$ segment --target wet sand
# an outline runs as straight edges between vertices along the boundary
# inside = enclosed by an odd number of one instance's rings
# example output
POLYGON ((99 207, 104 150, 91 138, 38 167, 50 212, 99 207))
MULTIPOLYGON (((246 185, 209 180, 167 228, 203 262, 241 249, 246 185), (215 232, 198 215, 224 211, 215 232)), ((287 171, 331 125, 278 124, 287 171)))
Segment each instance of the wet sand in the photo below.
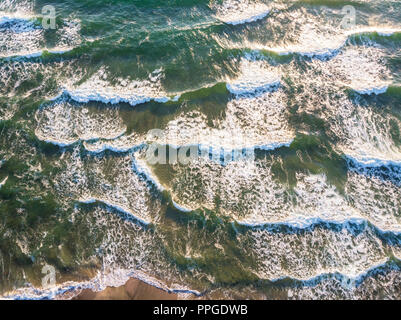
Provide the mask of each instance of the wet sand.
POLYGON ((133 278, 129 279, 124 286, 116 287, 108 287, 104 290, 99 292, 95 292, 89 289, 85 289, 79 294, 75 297, 71 299, 76 300, 177 300, 178 295, 174 293, 169 293, 163 290, 150 285, 140 280, 133 278))

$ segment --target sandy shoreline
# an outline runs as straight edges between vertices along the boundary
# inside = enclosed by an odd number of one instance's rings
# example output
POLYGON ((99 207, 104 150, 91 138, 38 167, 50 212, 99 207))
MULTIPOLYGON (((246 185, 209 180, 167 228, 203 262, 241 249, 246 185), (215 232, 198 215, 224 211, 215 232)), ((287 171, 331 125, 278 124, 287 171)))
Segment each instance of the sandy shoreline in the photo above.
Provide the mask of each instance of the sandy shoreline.
POLYGON ((178 300, 178 295, 174 293, 170 293, 166 291, 148 284, 138 279, 134 278, 130 278, 125 284, 119 287, 108 287, 102 291, 96 292, 90 289, 86 289, 82 290, 79 294, 72 298, 72 300, 178 300))

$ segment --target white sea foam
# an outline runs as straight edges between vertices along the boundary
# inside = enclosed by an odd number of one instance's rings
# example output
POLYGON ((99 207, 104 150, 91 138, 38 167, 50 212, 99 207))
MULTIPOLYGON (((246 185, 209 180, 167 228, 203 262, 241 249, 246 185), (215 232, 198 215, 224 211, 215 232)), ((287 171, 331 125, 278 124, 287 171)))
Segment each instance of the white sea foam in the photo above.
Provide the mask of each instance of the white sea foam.
POLYGON ((108 287, 116 287, 123 286, 129 279, 134 278, 144 282, 152 286, 167 292, 178 294, 183 299, 193 296, 202 296, 199 291, 189 289, 187 287, 174 284, 170 287, 161 281, 139 270, 131 270, 116 268, 105 273, 103 272, 98 272, 96 276, 89 280, 80 282, 72 281, 67 281, 50 288, 37 288, 29 284, 25 287, 17 289, 13 291, 5 293, 1 298, 5 300, 37 300, 50 299, 55 300, 72 298, 78 295, 85 289, 89 289, 98 292, 104 290, 108 287))
MULTIPOLYGON (((375 24, 377 25, 357 25, 350 30, 341 28, 337 25, 333 25, 327 22, 325 14, 321 19, 314 14, 313 16, 301 8, 300 10, 288 12, 284 11, 276 13, 265 31, 272 34, 271 41, 259 42, 245 38, 240 41, 234 41, 228 37, 218 36, 214 36, 220 45, 227 48, 235 48, 259 50, 266 50, 281 55, 292 55, 294 54, 311 58, 317 58, 323 60, 327 60, 335 56, 347 46, 349 39, 355 36, 362 36, 376 33, 380 36, 384 37, 388 37, 401 32, 401 26, 375 24), (275 27, 284 25, 286 25, 285 34, 277 34, 275 27)), ((375 42, 370 39, 366 39, 366 44, 371 44, 375 42)))
POLYGON ((142 137, 134 133, 128 135, 123 135, 118 137, 114 139, 106 140, 108 139, 102 139, 91 141, 85 141, 84 144, 85 149, 91 152, 96 153, 100 153, 106 150, 110 150, 114 152, 119 152, 123 153, 128 152, 143 145, 143 141, 142 137))
MULTIPOLYGON (((363 51, 357 48, 349 48, 330 61, 328 67, 336 74, 342 73, 345 85, 362 94, 378 94, 386 92, 386 91, 392 80, 391 75, 386 65, 382 54, 377 48, 363 48, 363 51)), ((341 76, 337 79, 341 81, 341 76)))
POLYGON ((211 8, 216 11, 216 18, 228 24, 236 25, 253 22, 264 18, 268 15, 270 11, 270 7, 263 3, 259 3, 247 0, 226 0, 220 5, 212 4, 211 8))
POLYGON ((62 35, 60 35, 60 38, 55 47, 51 48, 43 48, 42 45, 44 34, 43 29, 29 20, 11 19, 12 22, 7 23, 12 27, 2 30, 0 28, 0 34, 2 34, 0 45, 2 45, 2 49, 0 52, 0 58, 17 58, 21 59, 24 58, 28 59, 42 56, 46 52, 53 54, 63 54, 72 50, 77 43, 70 41, 64 43, 61 41, 62 35))
POLYGON ((263 229, 252 230, 251 235, 253 243, 248 249, 255 252, 258 263, 257 273, 260 278, 276 280, 285 277, 307 281, 319 275, 338 273, 354 278, 372 268, 385 262, 388 258, 386 254, 386 248, 382 243, 378 242, 372 231, 367 228, 361 232, 356 234, 346 228, 335 230, 324 228, 317 228, 301 234, 295 233, 287 233, 273 232, 263 229))
MULTIPOLYGON (((266 202, 263 208, 255 208, 256 210, 248 211, 248 214, 241 218, 236 212, 237 221, 241 224, 252 226, 260 226, 266 224, 283 224, 300 228, 305 228, 322 221, 327 222, 343 223, 353 221, 357 222, 366 221, 366 217, 349 205, 344 197, 340 195, 336 188, 328 183, 324 175, 309 175, 297 174, 297 183, 294 189, 294 193, 293 200, 296 204, 283 207, 281 204, 279 212, 276 212, 275 208, 279 202, 276 196, 268 196, 270 187, 273 190, 278 188, 278 183, 273 180, 268 181, 265 177, 263 182, 267 186, 263 189, 260 189, 255 200, 261 198, 266 202)), ((285 197, 289 196, 283 188, 281 191, 285 197)), ((262 172, 255 172, 253 175, 262 176, 262 172)), ((255 206, 257 203, 249 203, 249 206, 255 206)))
MULTIPOLYGON (((177 142, 177 137, 171 135, 166 138, 168 139, 156 140, 152 143, 160 144, 161 148, 166 148, 170 147, 175 149, 184 148, 197 147, 200 152, 204 154, 208 154, 214 158, 217 162, 220 162, 220 157, 227 157, 221 162, 235 160, 235 156, 228 156, 232 154, 238 155, 243 153, 250 155, 256 150, 273 150, 283 147, 287 147, 292 143, 293 139, 289 138, 290 140, 279 142, 274 142, 263 144, 251 145, 252 141, 248 139, 240 137, 236 139, 229 138, 228 136, 216 136, 213 142, 213 136, 202 136, 199 140, 192 136, 192 143, 184 144, 173 144, 177 142)), ((144 146, 150 146, 145 143, 145 137, 134 134, 128 135, 130 136, 123 135, 114 139, 98 139, 91 141, 84 141, 84 146, 86 150, 95 153, 100 153, 106 150, 110 150, 114 152, 118 152, 125 153, 144 146)), ((70 144, 62 144, 46 139, 41 139, 61 146, 65 146, 70 144)))
POLYGON ((280 55, 296 54, 312 58, 320 58, 325 59, 333 57, 345 47, 349 38, 354 36, 372 33, 377 33, 381 36, 392 36, 393 34, 401 32, 400 28, 387 27, 383 26, 362 27, 356 28, 351 31, 347 31, 340 29, 332 29, 329 27, 319 31, 313 24, 304 24, 296 43, 290 45, 275 47, 256 45, 250 45, 251 48, 258 49, 262 49, 274 52, 280 55))
POLYGON ((61 55, 73 50, 75 48, 42 48, 37 51, 22 51, 15 53, 2 55, 1 58, 18 59, 25 59, 41 57, 43 54, 48 53, 57 55, 61 55))
POLYGON ((359 166, 366 167, 370 168, 373 167, 392 166, 390 165, 397 166, 401 166, 401 159, 399 160, 391 160, 383 158, 383 159, 378 158, 366 157, 359 155, 357 157, 349 156, 351 155, 346 155, 347 158, 351 160, 356 164, 359 166))
POLYGON ((396 118, 390 115, 386 117, 370 108, 357 107, 343 99, 343 103, 338 109, 333 111, 338 115, 341 115, 341 122, 335 121, 331 121, 332 129, 341 141, 337 145, 343 153, 349 158, 354 160, 364 166, 375 166, 395 164, 400 164, 401 160, 401 151, 395 144, 391 134, 392 122, 400 126, 401 122, 396 118))
MULTIPOLYGON (((217 198, 222 215, 227 214, 237 221, 250 224, 283 223, 302 228, 322 222, 365 224, 367 220, 385 231, 400 231, 397 209, 401 206, 396 201, 401 198, 397 187, 390 181, 353 171, 349 172, 346 186, 349 197, 345 197, 321 175, 297 175, 297 182, 291 195, 281 183, 273 179, 270 163, 231 163, 227 165, 206 161, 183 169, 177 167, 171 180, 162 184, 172 191, 175 206, 182 211, 205 206, 215 210, 217 198)), ((373 231, 367 228, 356 234, 340 224, 340 231, 318 227, 295 234, 274 233, 262 228, 252 233, 253 246, 248 249, 258 257, 258 276, 277 281, 287 276, 306 281, 312 281, 321 275, 340 273, 357 280, 387 260, 389 246, 378 240, 373 231)), ((200 134, 203 145, 230 148, 252 147, 271 148, 289 144, 294 134, 286 120, 286 102, 282 91, 267 92, 273 82, 257 66, 255 70, 262 73, 256 82, 250 77, 255 63, 228 85, 238 97, 227 104, 226 118, 214 120, 213 129, 207 125, 207 118, 201 113, 180 114, 175 120, 169 122, 165 130, 168 143, 178 146, 194 143, 194 134, 200 134), (245 143, 233 139, 232 132, 250 133, 250 139, 245 143)), ((135 174, 141 172, 139 164, 122 155, 125 160, 108 158, 104 160, 85 159, 76 151, 71 161, 65 158, 65 172, 56 180, 62 195, 73 193, 71 198, 93 201, 98 200, 120 211, 138 216, 145 221, 154 221, 154 210, 141 198, 149 199, 148 188, 135 174)), ((371 167, 377 159, 387 161, 397 160, 398 153, 387 130, 373 124, 388 123, 368 109, 353 105, 349 101, 340 99, 340 106, 331 101, 327 106, 332 112, 327 120, 333 132, 339 133, 339 144, 334 146, 371 167)), ((323 76, 317 75, 316 83, 336 88, 340 83, 361 93, 375 92, 386 85, 387 69, 380 59, 380 49, 372 49, 373 55, 362 55, 360 50, 351 51, 347 49, 342 50, 330 60, 312 66, 323 71, 323 76), (341 80, 330 84, 322 84, 333 78, 341 80)), ((143 139, 135 135, 127 138, 123 131, 113 130, 121 127, 118 121, 111 131, 117 135, 100 135, 101 121, 97 122, 98 129, 81 134, 74 131, 81 122, 72 121, 75 129, 70 132, 61 124, 71 122, 72 117, 66 117, 66 109, 59 113, 53 124, 49 115, 55 113, 49 108, 39 122, 40 131, 45 127, 50 129, 40 138, 55 137, 54 141, 72 141, 83 140, 86 149, 98 152, 108 149, 119 151, 130 151, 127 147, 137 146, 143 139), (52 126, 61 128, 59 132, 52 126)), ((112 254, 106 254, 107 265, 116 271, 109 283, 122 284, 130 271, 115 263, 120 259, 130 266, 143 265, 146 256, 155 252, 141 243, 146 236, 135 237, 138 242, 120 242, 119 228, 115 228, 105 241, 103 248, 112 248, 112 254)), ((105 78, 102 86, 89 88, 84 102, 91 101, 94 90, 100 101, 123 101, 136 104, 136 91, 132 95, 119 100, 120 94, 127 86, 110 84, 105 78)), ((322 101, 318 99, 302 104, 301 108, 317 108, 322 101)), ((152 91, 147 97, 158 99, 160 86, 155 85, 156 94, 152 91)), ((141 170, 160 185, 154 172, 141 170)), ((333 49, 329 47, 322 51, 318 48, 311 49, 323 55, 333 49)), ((85 84, 77 90, 85 89, 85 84)))
MULTIPOLYGON (((32 19, 25 16, 17 15, 10 15, 8 16, 0 16, 0 21, 0 26, 4 24, 16 24, 20 22, 30 22, 30 19, 32 19)), ((4 14, 1 12, 0 12, 0 15, 4 14)))
POLYGON ((90 101, 98 101, 98 102, 114 104, 121 103, 128 103, 133 106, 153 100, 155 101, 164 103, 170 100, 170 99, 163 90, 161 84, 161 80, 163 76, 162 70, 157 70, 153 73, 145 80, 138 80, 132 81, 124 79, 117 79, 114 85, 107 81, 108 76, 106 70, 102 68, 87 81, 77 87, 69 88, 65 88, 64 92, 66 93, 74 100, 81 103, 87 103, 90 101))
POLYGON ((40 61, 20 59, 9 59, 7 62, 0 65, 0 90, 3 96, 10 98, 9 105, 10 110, 12 107, 19 108, 18 102, 21 97, 15 93, 19 92, 22 89, 23 94, 28 94, 32 91, 40 89, 44 86, 48 85, 49 81, 56 81, 57 86, 43 94, 42 99, 50 99, 58 94, 58 85, 76 81, 76 77, 82 75, 84 72, 82 66, 77 65, 76 61, 58 60, 44 64, 40 61), (28 90, 20 88, 26 81, 35 83, 35 87, 28 90), (43 81, 37 81, 38 74, 43 75, 43 81))
POLYGON ((3 22, 0 26, 0 58, 15 56, 20 56, 24 55, 29 56, 30 53, 34 53, 40 50, 41 44, 44 34, 43 30, 31 20, 3 17, 3 22))
POLYGON ((377 33, 378 35, 386 37, 387 36, 391 36, 397 33, 401 33, 401 28, 392 26, 367 26, 363 27, 359 27, 354 30, 353 30, 346 32, 346 35, 350 36, 363 34, 368 33, 377 33))
POLYGON ((132 217, 145 225, 147 225, 151 223, 151 222, 138 217, 126 208, 120 206, 120 205, 112 203, 107 200, 105 200, 97 198, 85 198, 87 199, 83 199, 77 200, 81 203, 88 204, 99 202, 106 204, 107 206, 117 210, 118 211, 131 217, 132 217))
POLYGON ((4 186, 8 179, 8 175, 7 177, 3 179, 0 183, 0 189, 4 186))
MULTIPOLYGON (((293 74, 294 80, 302 83, 305 89, 298 94, 295 98, 297 102, 308 101, 301 106, 299 112, 305 112, 316 115, 325 121, 328 126, 328 134, 336 139, 335 147, 338 153, 345 155, 346 159, 352 159, 351 165, 357 169, 348 171, 345 187, 346 205, 339 203, 338 207, 347 208, 348 217, 361 218, 368 221, 383 231, 400 232, 401 228, 397 199, 401 196, 399 190, 399 174, 390 168, 380 169, 379 166, 400 166, 401 152, 393 138, 391 130, 395 126, 401 126, 400 121, 390 113, 385 113, 371 106, 359 104, 359 97, 355 102, 350 100, 346 93, 341 90, 345 84, 349 86, 359 84, 367 88, 366 84, 380 83, 384 77, 388 76, 389 72, 383 60, 383 54, 379 47, 366 47, 362 49, 356 48, 349 48, 329 61, 310 61, 311 70, 306 69, 304 75, 293 74), (367 169, 376 170, 374 173, 368 172, 367 169), (314 95, 319 91, 319 96, 314 95)), ((338 210, 334 205, 333 212, 338 210)))
MULTIPOLYGON (((331 222, 339 224, 354 222, 360 224, 366 222, 370 222, 383 232, 401 233, 401 222, 397 215, 397 210, 391 209, 393 205, 386 205, 386 197, 379 197, 367 190, 385 190, 389 196, 400 197, 397 187, 392 185, 391 181, 384 182, 377 178, 369 178, 362 175, 350 172, 347 181, 346 187, 350 197, 344 197, 335 187, 327 182, 325 175, 313 175, 297 174, 297 182, 292 193, 272 177, 271 168, 274 163, 278 161, 275 165, 279 165, 279 159, 272 162, 237 161, 221 164, 207 158, 200 158, 186 166, 172 165, 173 176, 163 183, 163 188, 170 190, 174 201, 185 210, 193 210, 204 207, 212 210, 216 210, 215 198, 219 199, 218 209, 223 213, 230 216, 239 223, 250 226, 259 226, 267 224, 281 224, 301 228, 305 228, 321 222, 331 222), (187 185, 197 185, 197 192, 188 189, 187 185), (370 194, 358 198, 360 192, 370 194), (354 193, 355 188, 364 189, 354 193), (368 187, 372 183, 377 186, 368 187), (372 203, 369 199, 375 199, 372 203)), ((157 175, 152 171, 147 171, 147 175, 157 180, 157 175)))
MULTIPOLYGON (((289 145, 295 135, 286 123, 286 108, 283 91, 279 90, 274 92, 267 92, 254 96, 250 95, 238 97, 228 103, 226 110, 226 118, 216 123, 215 128, 208 127, 206 117, 198 111, 187 113, 169 122, 161 137, 153 142, 175 146, 197 145, 206 150, 212 149, 212 153, 220 155, 222 148, 226 151, 255 148, 270 150, 289 145)), ((208 195, 206 202, 194 202, 194 197, 202 195, 198 193, 192 193, 188 187, 184 194, 177 194, 182 182, 178 180, 171 183, 176 185, 177 191, 171 185, 163 187, 173 191, 173 199, 178 206, 192 211, 200 206, 213 207, 214 189, 218 184, 227 185, 237 178, 233 176, 227 178, 227 182, 222 182, 216 179, 220 174, 211 171, 209 176, 203 169, 204 164, 202 158, 197 161, 191 161, 188 168, 194 174, 207 174, 201 181, 208 184, 207 189, 203 192, 208 195)), ((242 161, 238 162, 234 161, 223 168, 236 168, 245 175, 250 175, 244 186, 256 178, 246 170, 247 164, 242 161)), ((205 165, 222 169, 220 161, 211 160, 212 164, 205 165)), ((227 200, 235 201, 235 196, 227 194, 227 200)), ((147 175, 157 180, 153 173, 148 171, 147 175)), ((186 181, 182 185, 198 183, 186 181)), ((260 203, 265 203, 262 197, 260 203)), ((190 174, 186 178, 191 179, 190 174)), ((242 185, 239 182, 236 186, 242 185)), ((178 174, 177 179, 181 179, 178 174)))
POLYGON ((388 260, 380 265, 380 263, 372 267, 365 272, 353 277, 348 277, 337 274, 329 274, 320 276, 305 282, 306 285, 292 288, 288 290, 288 298, 304 300, 309 299, 327 299, 331 300, 338 299, 357 300, 355 299, 370 300, 377 299, 377 294, 384 293, 387 299, 391 299, 395 300, 399 299, 399 292, 397 289, 401 283, 400 270, 393 262, 388 260))
POLYGON ((400 163, 401 157, 401 151, 394 140, 392 131, 394 127, 400 126, 401 122, 390 113, 384 113, 377 109, 363 104, 359 104, 361 98, 357 97, 352 101, 343 90, 348 87, 361 92, 368 92, 374 88, 384 88, 393 81, 391 73, 387 65, 383 50, 376 46, 367 46, 361 47, 349 46, 331 60, 327 61, 314 60, 309 63, 311 70, 306 70, 304 75, 299 75, 294 71, 292 72, 294 81, 301 81, 306 88, 295 97, 300 104, 308 96, 308 103, 303 103, 299 112, 304 111, 311 114, 317 115, 328 124, 331 135, 336 137, 337 141, 336 146, 339 151, 362 166, 396 165, 400 163), (320 97, 314 96, 316 92, 321 92, 320 97), (335 97, 331 92, 336 92, 335 97))
MULTIPOLYGON (((110 134, 102 137, 98 135, 99 140, 91 141, 87 138, 84 144, 88 151, 95 152, 101 152, 107 149, 119 152, 126 152, 139 146, 147 141, 153 143, 166 144, 177 147, 197 145, 202 149, 212 149, 214 154, 219 153, 223 149, 227 151, 246 149, 251 150, 256 148, 270 150, 284 146, 288 146, 294 138, 294 134, 287 123, 286 114, 285 95, 283 91, 279 90, 275 92, 268 92, 259 91, 256 97, 249 93, 240 95, 229 102, 227 106, 225 119, 215 121, 215 127, 211 128, 208 124, 207 118, 202 112, 192 111, 178 116, 167 124, 166 128, 161 131, 161 135, 150 140, 144 135, 140 135, 135 133, 114 137, 110 134)), ((57 117, 50 108, 46 113, 46 119, 36 130, 47 130, 42 134, 38 132, 37 136, 48 141, 62 141, 67 139, 62 136, 69 137, 71 143, 76 141, 77 137, 69 123, 70 116, 57 117), (56 124, 61 120, 66 125, 56 124), (53 140, 48 138, 54 136, 53 140)), ((119 128, 119 125, 113 125, 109 128, 119 128)), ((91 138, 96 138, 92 132, 91 138)), ((68 109, 60 114, 65 113, 68 109)))
POLYGON ((151 201, 152 197, 146 183, 132 170, 133 160, 129 155, 116 158, 111 157, 93 158, 90 156, 81 157, 76 147, 73 153, 62 160, 66 162, 67 170, 62 172, 55 180, 55 184, 56 188, 61 195, 69 195, 63 201, 79 201, 83 202, 96 200, 116 209, 121 212, 125 212, 146 224, 152 222, 156 219, 160 204, 157 200, 151 201))
POLYGON ((302 81, 305 89, 297 94, 295 98, 300 105, 298 112, 305 112, 316 115, 325 121, 329 128, 329 133, 337 138, 336 147, 340 152, 364 165, 395 164, 401 161, 401 151, 393 139, 392 129, 396 126, 400 126, 401 122, 389 113, 384 114, 375 108, 358 104, 361 99, 357 96, 353 102, 347 95, 344 89, 349 88, 362 92, 368 92, 374 88, 384 87, 393 81, 382 50, 378 47, 360 47, 350 46, 329 61, 312 60, 308 63, 310 68, 302 75, 292 71, 294 81, 302 81), (320 92, 320 96, 316 96, 315 92, 320 92))
MULTIPOLYGON (((248 254, 253 254, 257 259, 257 267, 254 271, 261 279, 268 279, 274 282, 279 281, 288 277, 303 282, 305 286, 290 287, 294 296, 310 293, 311 288, 317 288, 331 279, 339 280, 341 287, 350 294, 368 282, 375 281, 375 270, 385 268, 389 262, 386 251, 393 248, 378 240, 370 228, 363 229, 359 232, 355 233, 349 228, 344 227, 336 230, 315 228, 309 232, 303 233, 272 232, 267 229, 259 229, 238 235, 239 241, 243 241, 242 237, 248 237, 246 249, 248 254)), ((108 232, 100 248, 103 253, 103 268, 93 279, 79 283, 75 282, 67 282, 46 290, 39 288, 25 287, 6 294, 3 298, 10 299, 67 298, 76 295, 83 289, 87 288, 97 291, 103 290, 108 286, 121 286, 131 277, 137 278, 160 289, 184 295, 199 296, 203 293, 178 284, 173 279, 169 277, 170 271, 168 266, 157 265, 159 273, 163 274, 165 269, 165 280, 161 281, 147 271, 147 257, 151 252, 152 260, 156 264, 161 262, 157 249, 152 248, 158 245, 152 234, 129 222, 120 222, 117 217, 110 215, 103 209, 96 210, 93 228, 102 227, 108 232)), ((325 294, 334 294, 332 290, 328 290, 325 294)))
POLYGON ((66 99, 58 99, 53 103, 39 109, 35 115, 37 126, 35 133, 39 139, 62 146, 70 145, 80 140, 86 141, 96 139, 114 139, 124 134, 127 128, 118 114, 117 110, 110 108, 105 108, 93 110, 87 106, 75 105, 66 99))
POLYGON ((329 30, 324 30, 318 31, 313 24, 304 24, 298 39, 297 38, 297 42, 289 47, 281 47, 274 49, 272 48, 268 49, 276 52, 280 54, 286 54, 297 53, 297 54, 309 57, 319 57, 323 58, 330 57, 341 49, 345 44, 345 38, 343 37, 334 36, 329 34, 329 30))
POLYGON ((151 170, 141 156, 140 157, 141 153, 140 151, 139 153, 135 155, 135 159, 134 159, 132 167, 133 171, 137 173, 138 174, 142 174, 157 187, 159 191, 164 191, 165 189, 156 177, 151 172, 151 170))
POLYGON ((401 29, 386 27, 358 27, 350 31, 345 31, 341 29, 333 30, 327 27, 325 30, 319 31, 312 24, 305 24, 303 27, 296 44, 295 44, 288 47, 264 48, 282 55, 293 54, 297 54, 313 58, 313 57, 324 58, 329 58, 333 56, 343 49, 346 44, 349 37, 363 34, 376 32, 382 36, 390 36, 401 31, 401 29))
MULTIPOLYGON (((339 277, 346 281, 342 284, 349 289, 353 288, 346 283, 352 283, 355 285, 363 281, 371 272, 381 268, 385 266, 391 260, 388 258, 383 258, 382 260, 368 268, 364 270, 353 271, 349 274, 345 274, 338 271, 333 270, 329 272, 325 272, 321 273, 309 278, 303 279, 296 278, 292 278, 293 280, 301 282, 305 284, 317 284, 325 279, 333 277, 335 278, 339 277)), ((277 282, 286 278, 286 276, 282 276, 271 280, 273 282, 277 282)))
POLYGON ((399 172, 388 172, 388 177, 379 174, 381 172, 369 171, 366 168, 357 167, 348 172, 347 177, 346 190, 349 203, 364 216, 374 225, 384 231, 391 231, 399 233, 401 230, 401 221, 399 213, 399 209, 401 204, 401 191, 397 182, 400 177, 399 172))
POLYGON ((57 29, 57 38, 56 45, 51 48, 42 47, 45 40, 45 32, 41 25, 36 22, 36 16, 29 16, 17 12, 7 16, 0 17, 0 58, 33 58, 41 56, 45 51, 54 54, 62 54, 71 50, 81 42, 80 35, 80 22, 72 20, 66 20, 61 27, 57 29))
POLYGON ((285 94, 280 90, 273 92, 266 92, 257 96, 242 96, 228 102, 224 119, 216 120, 214 128, 208 127, 206 116, 200 112, 194 111, 178 117, 174 120, 170 121, 167 126, 163 131, 163 137, 158 142, 164 144, 166 143, 179 146, 198 144, 205 146, 210 146, 217 149, 233 150, 258 146, 265 147, 270 147, 288 144, 294 138, 294 134, 287 122, 286 115, 285 94))
POLYGON ((386 92, 388 88, 388 85, 383 85, 378 87, 363 88, 357 89, 359 88, 353 89, 357 92, 361 94, 373 95, 372 94, 378 95, 386 92))

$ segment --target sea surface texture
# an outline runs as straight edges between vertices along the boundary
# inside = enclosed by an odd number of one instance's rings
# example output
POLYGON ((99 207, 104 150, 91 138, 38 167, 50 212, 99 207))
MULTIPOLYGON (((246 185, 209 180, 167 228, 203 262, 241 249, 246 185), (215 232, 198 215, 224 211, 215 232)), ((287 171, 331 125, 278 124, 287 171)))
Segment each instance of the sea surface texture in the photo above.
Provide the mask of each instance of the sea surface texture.
POLYGON ((14 299, 59 298, 87 288, 98 290, 123 284, 132 276, 152 285, 178 293, 180 298, 253 299, 401 299, 401 0, 96 0, 0 0, 0 297, 14 299), (168 161, 155 161, 165 154, 168 161))

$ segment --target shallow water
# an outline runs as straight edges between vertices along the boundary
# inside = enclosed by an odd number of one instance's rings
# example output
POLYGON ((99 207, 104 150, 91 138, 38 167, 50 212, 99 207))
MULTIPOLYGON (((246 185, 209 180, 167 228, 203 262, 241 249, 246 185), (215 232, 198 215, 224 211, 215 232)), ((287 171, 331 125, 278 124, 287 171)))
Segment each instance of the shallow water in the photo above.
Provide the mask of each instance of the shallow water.
POLYGON ((133 276, 165 289, 175 290, 183 299, 191 293, 202 298, 357 299, 401 299, 401 290, 401 5, 401 1, 309 1, 259 0, 80 1, 0 0, 0 294, 7 298, 50 298, 67 291, 120 285, 133 276), (185 154, 190 145, 196 149, 197 159, 186 162, 153 163, 146 153, 155 142, 169 154, 185 154), (45 5, 52 5, 57 15, 54 28, 44 28, 42 10, 45 5), (54 267, 56 284, 43 287, 43 266, 54 267), (157 135, 148 134, 158 128, 157 135))

